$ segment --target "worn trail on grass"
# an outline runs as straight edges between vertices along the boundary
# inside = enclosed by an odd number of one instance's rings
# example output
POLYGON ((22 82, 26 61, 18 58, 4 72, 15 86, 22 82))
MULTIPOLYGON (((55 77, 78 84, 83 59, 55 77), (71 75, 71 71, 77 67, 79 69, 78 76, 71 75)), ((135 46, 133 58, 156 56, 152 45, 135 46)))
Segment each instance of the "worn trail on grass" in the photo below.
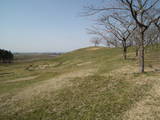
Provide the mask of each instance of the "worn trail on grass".
POLYGON ((6 100, 2 98, 6 95, 4 95, 0 97, 0 101, 1 105, 0 104, 0 109, 3 109, 3 113, 10 114, 14 112, 15 113, 19 111, 23 108, 26 108, 32 104, 32 102, 36 96, 39 97, 44 98, 46 94, 50 94, 49 93, 68 86, 70 86, 73 84, 69 81, 73 79, 73 78, 80 77, 86 77, 86 76, 94 74, 94 72, 97 70, 93 69, 85 69, 87 70, 72 71, 74 72, 66 73, 64 74, 48 80, 42 81, 38 83, 27 88, 25 88, 14 95, 9 99, 6 100))
MULTIPOLYGON (((156 76, 158 77, 153 76, 155 77, 147 77, 149 78, 144 81, 148 81, 149 81, 153 83, 153 87, 152 88, 143 99, 137 102, 127 111, 126 112, 124 115, 124 120, 159 120, 160 118, 160 75, 156 76)), ((143 81, 145 80, 141 80, 143 81)))
POLYGON ((133 74, 137 74, 137 68, 136 68, 132 66, 128 65, 129 66, 124 66, 119 69, 115 70, 112 71, 107 74, 102 74, 106 76, 108 75, 112 75, 116 73, 116 77, 120 76, 125 75, 125 77, 128 77, 128 81, 129 81, 138 86, 138 85, 142 85, 147 84, 151 86, 151 88, 144 96, 140 101, 138 101, 132 105, 130 109, 125 112, 122 118, 124 120, 159 120, 160 118, 160 75, 157 71, 156 73, 155 70, 156 67, 151 69, 152 68, 146 68, 146 73, 153 73, 153 76, 147 76, 147 78, 145 74, 140 75, 140 77, 134 77, 134 79, 131 79, 133 75, 133 74), (155 76, 154 74, 155 73, 155 76))
POLYGON ((32 76, 30 77, 19 78, 14 80, 9 80, 2 82, 5 83, 9 83, 18 82, 25 81, 32 80, 38 77, 39 76, 32 76))

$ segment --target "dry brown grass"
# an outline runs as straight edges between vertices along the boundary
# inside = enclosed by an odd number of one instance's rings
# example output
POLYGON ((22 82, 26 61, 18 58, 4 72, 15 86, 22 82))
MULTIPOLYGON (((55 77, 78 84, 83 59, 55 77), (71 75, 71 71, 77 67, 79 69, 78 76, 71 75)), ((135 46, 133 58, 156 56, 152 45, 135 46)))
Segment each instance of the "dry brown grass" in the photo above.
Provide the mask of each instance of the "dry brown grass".
MULTIPOLYGON (((13 96, 11 97, 13 98, 8 99, 2 103, 3 98, 8 96, 8 94, 2 95, 0 97, 0 101, 1 103, 0 108, 4 107, 5 106, 9 106, 9 108, 5 108, 8 110, 5 112, 9 112, 9 113, 14 111, 14 113, 15 113, 22 110, 20 109, 28 109, 26 108, 32 105, 32 101, 37 97, 42 98, 46 97, 46 95, 50 95, 50 92, 53 92, 59 89, 63 89, 61 88, 72 86, 72 82, 69 81, 72 80, 77 77, 81 77, 81 78, 94 74, 94 72, 97 70, 93 69, 87 69, 85 70, 74 71, 72 72, 63 74, 51 79, 43 81, 40 82, 35 85, 33 85, 18 92, 13 96)), ((32 79, 38 76, 34 76, 29 78, 29 77, 21 79, 17 79, 20 80, 27 80, 32 79)))
POLYGON ((159 101, 160 95, 160 79, 159 77, 155 78, 156 77, 151 77, 151 78, 147 80, 149 80, 153 82, 154 82, 154 86, 153 87, 148 93, 146 97, 145 97, 140 101, 139 101, 131 107, 131 109, 127 111, 124 115, 124 120, 159 120, 160 118, 160 99, 159 101))
POLYGON ((9 80, 2 82, 5 83, 9 83, 18 82, 25 81, 32 80, 38 77, 39 76, 32 76, 28 77, 20 78, 13 80, 9 80))
POLYGON ((86 49, 89 51, 93 51, 98 50, 103 48, 101 47, 94 47, 86 49))
MULTIPOLYGON (((148 82, 149 84, 153 84, 152 88, 151 89, 146 95, 143 99, 135 103, 129 110, 124 113, 124 115, 123 119, 126 120, 159 120, 160 118, 160 76, 157 72, 155 76, 147 76, 146 78, 146 75, 140 75, 140 77, 136 77, 135 79, 131 79, 134 81, 131 81, 137 84, 135 85, 143 85, 147 83, 148 82)), ((154 71, 152 70, 154 69, 146 69, 150 72, 154 71)))
POLYGON ((121 59, 122 55, 118 53, 116 49, 111 50, 107 49, 101 49, 104 47, 93 47, 91 48, 86 48, 83 50, 78 50, 76 54, 72 53, 58 58, 53 61, 34 63, 32 67, 30 72, 35 72, 34 76, 35 75, 44 73, 37 78, 35 76, 12 80, 13 82, 5 84, 8 89, 11 87, 15 87, 17 88, 16 92, 11 93, 10 91, 6 92, 2 92, 2 95, 0 97, 0 117, 8 119, 16 118, 22 120, 22 119, 37 120, 42 119, 46 120, 53 119, 58 119, 63 118, 67 120, 84 119, 92 120, 93 119, 122 120, 120 119, 129 120, 160 120, 160 77, 159 73, 154 69, 159 69, 158 64, 152 65, 152 64, 145 69, 146 73, 142 74, 138 74, 138 67, 137 63, 135 59, 133 59, 134 54, 129 54, 128 58, 125 62, 121 59), (27 86, 23 87, 23 84, 33 81, 34 78, 36 82, 32 83, 27 86), (22 86, 18 89, 16 85, 22 82, 22 86))
MULTIPOLYGON (((101 74, 104 76, 109 76, 107 75, 113 76, 116 78, 118 78, 124 76, 128 79, 126 80, 138 86, 144 85, 147 84, 153 84, 152 88, 146 95, 143 99, 137 102, 133 105, 132 104, 131 108, 124 113, 123 118, 125 120, 159 120, 160 118, 160 76, 156 71, 156 75, 152 76, 147 76, 146 78, 146 74, 140 74, 137 72, 137 68, 133 66, 129 65, 122 67, 119 69, 114 70, 110 72, 107 74, 101 74), (139 76, 135 77, 135 75, 136 74, 139 76)), ((149 73, 154 72, 155 67, 152 68, 146 67, 146 73, 149 73)), ((144 96, 143 94, 142 96, 144 96)))

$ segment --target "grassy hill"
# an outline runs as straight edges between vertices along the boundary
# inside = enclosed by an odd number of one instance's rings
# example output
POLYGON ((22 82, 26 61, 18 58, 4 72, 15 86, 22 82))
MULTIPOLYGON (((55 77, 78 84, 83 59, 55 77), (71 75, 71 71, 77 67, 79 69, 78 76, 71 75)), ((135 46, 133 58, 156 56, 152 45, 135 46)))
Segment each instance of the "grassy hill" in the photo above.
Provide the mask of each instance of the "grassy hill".
POLYGON ((64 54, 52 59, 40 60, 16 63, 9 65, 0 65, 0 120, 147 120, 160 120, 160 49, 156 48, 153 49, 149 48, 146 51, 146 71, 143 75, 138 73, 138 67, 136 58, 132 47, 129 51, 128 58, 126 61, 122 59, 122 54, 120 48, 89 47, 89 48, 80 49, 69 53, 64 54))

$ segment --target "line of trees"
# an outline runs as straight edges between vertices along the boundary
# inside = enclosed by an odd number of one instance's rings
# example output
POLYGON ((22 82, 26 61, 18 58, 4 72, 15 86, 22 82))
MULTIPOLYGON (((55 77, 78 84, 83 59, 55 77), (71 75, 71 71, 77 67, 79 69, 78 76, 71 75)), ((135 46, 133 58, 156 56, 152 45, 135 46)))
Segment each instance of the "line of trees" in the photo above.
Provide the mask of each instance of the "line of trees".
POLYGON ((0 63, 12 63, 14 58, 14 56, 11 51, 6 50, 2 49, 0 49, 0 63))
POLYGON ((123 48, 123 53, 124 59, 127 59, 127 51, 128 47, 133 46, 135 46, 136 50, 136 55, 138 56, 139 66, 139 70, 142 74, 144 71, 144 63, 145 47, 149 45, 155 44, 159 44, 160 42, 160 0, 112 0, 112 2, 108 0, 103 0, 103 2, 102 6, 90 5, 92 6, 86 6, 85 9, 84 15, 87 16, 92 16, 97 17, 97 22, 95 26, 88 29, 89 33, 97 36, 100 37, 95 39, 97 40, 106 41, 107 45, 110 46, 119 47, 119 46, 123 48), (113 5, 110 4, 113 3, 113 5))

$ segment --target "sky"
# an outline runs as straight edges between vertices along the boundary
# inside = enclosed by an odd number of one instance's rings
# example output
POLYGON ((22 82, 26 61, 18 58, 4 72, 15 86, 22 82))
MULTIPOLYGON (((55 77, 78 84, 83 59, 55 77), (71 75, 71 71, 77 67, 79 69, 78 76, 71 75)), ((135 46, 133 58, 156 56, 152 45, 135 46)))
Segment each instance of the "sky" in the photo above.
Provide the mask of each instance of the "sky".
POLYGON ((83 10, 84 6, 91 3, 96 4, 96 0, 40 0, 0 0, 0 48, 10 50, 14 52, 65 52, 80 48, 86 47, 92 45, 89 41, 90 37, 87 33, 86 28, 91 27, 91 22, 90 18, 80 16, 80 14, 83 10))

